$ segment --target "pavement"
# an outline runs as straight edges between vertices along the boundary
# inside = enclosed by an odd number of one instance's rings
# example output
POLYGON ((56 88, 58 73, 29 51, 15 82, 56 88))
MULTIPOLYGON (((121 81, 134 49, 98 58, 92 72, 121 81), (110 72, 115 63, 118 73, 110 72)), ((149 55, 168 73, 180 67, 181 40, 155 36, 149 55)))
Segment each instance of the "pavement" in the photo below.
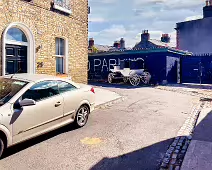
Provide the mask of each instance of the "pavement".
POLYGON ((210 97, 211 99, 212 95, 212 85, 208 84, 195 84, 189 83, 185 83, 183 84, 169 84, 165 86, 158 86, 156 87, 157 89, 168 90, 175 92, 179 92, 185 94, 196 96, 203 97, 210 97))
MULTIPOLYGON (((197 120, 197 122, 193 133, 191 142, 188 148, 181 167, 181 170, 212 170, 212 116, 212 104, 209 100, 207 103, 209 105, 202 109, 202 110, 197 120)), ((173 85, 163 86, 159 86, 156 88, 160 89, 177 92, 190 95, 206 98, 211 100, 212 96, 212 85, 210 84, 194 84, 189 83, 185 84, 173 85)))
POLYGON ((109 86, 103 85, 95 88, 101 99, 108 93, 104 90, 112 91, 111 96, 118 94, 125 97, 125 100, 101 109, 97 109, 90 115, 88 123, 84 128, 76 129, 69 125, 49 133, 15 146, 7 150, 4 157, 0 162, 0 170, 74 170, 78 169, 83 170, 114 170, 118 169, 127 170, 154 170, 158 169, 165 153, 187 118, 188 114, 191 110, 196 98, 192 96, 165 91, 160 90, 148 87, 141 87, 137 88, 120 85, 121 86, 111 85, 109 86), (102 89, 105 95, 102 95, 98 89, 102 89))
POLYGON ((186 154, 182 165, 181 170, 211 170, 212 168, 212 120, 212 108, 205 108, 201 112, 194 131, 193 137, 186 154))
POLYGON ((95 89, 95 108, 100 108, 100 107, 105 105, 111 102, 113 102, 122 98, 122 96, 121 95, 117 93, 106 89, 98 88, 97 86, 93 86, 95 89))

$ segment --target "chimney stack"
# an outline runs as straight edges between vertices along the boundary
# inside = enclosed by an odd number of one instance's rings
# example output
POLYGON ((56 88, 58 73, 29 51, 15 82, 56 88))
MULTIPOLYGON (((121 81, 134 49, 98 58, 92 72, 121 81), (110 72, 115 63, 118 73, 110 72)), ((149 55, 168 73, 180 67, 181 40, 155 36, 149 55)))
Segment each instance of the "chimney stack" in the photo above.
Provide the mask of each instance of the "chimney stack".
POLYGON ((148 30, 143 30, 141 36, 141 41, 143 42, 147 42, 150 38, 150 33, 149 35, 148 30))
POLYGON ((170 43, 170 38, 169 34, 162 34, 161 41, 162 42, 166 43, 170 43))
POLYGON ((203 6, 203 14, 204 18, 211 17, 212 17, 212 0, 206 0, 206 4, 204 8, 203 6))
POLYGON ((116 48, 120 48, 120 42, 119 41, 115 41, 113 46, 116 48))
POLYGON ((206 6, 209 6, 209 2, 210 1, 206 0, 206 6))
POLYGON ((125 49, 125 42, 124 38, 121 38, 120 43, 120 48, 125 49))
POLYGON ((95 39, 91 38, 89 40, 89 48, 94 46, 94 40, 95 39))

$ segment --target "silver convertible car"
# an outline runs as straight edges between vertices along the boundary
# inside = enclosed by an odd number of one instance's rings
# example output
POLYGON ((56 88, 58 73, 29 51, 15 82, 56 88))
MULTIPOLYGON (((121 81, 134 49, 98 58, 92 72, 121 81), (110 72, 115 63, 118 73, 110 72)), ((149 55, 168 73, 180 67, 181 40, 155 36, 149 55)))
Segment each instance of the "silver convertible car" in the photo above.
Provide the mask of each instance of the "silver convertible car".
POLYGON ((9 75, 0 77, 0 158, 2 155, 4 150, 9 147, 16 144, 40 135, 48 132, 73 122, 76 127, 83 127, 87 122, 89 114, 94 110, 95 96, 94 88, 87 85, 75 83, 68 79, 45 75, 33 74, 18 74, 14 75, 9 75))

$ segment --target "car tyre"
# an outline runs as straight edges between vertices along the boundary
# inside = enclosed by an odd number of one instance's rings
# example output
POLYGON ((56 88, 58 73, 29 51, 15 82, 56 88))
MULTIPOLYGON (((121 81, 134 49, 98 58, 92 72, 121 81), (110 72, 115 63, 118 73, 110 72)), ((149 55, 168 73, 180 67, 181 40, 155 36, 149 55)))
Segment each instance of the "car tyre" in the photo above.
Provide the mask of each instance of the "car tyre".
POLYGON ((109 73, 108 78, 108 82, 109 84, 113 83, 114 79, 113 81, 114 75, 113 73, 109 73))
POLYGON ((0 160, 2 156, 2 155, 4 151, 5 145, 1 137, 0 138, 0 160))
POLYGON ((86 123, 87 123, 90 112, 90 110, 88 106, 84 105, 82 105, 78 110, 76 114, 74 124, 76 128, 80 128, 86 125, 86 123))

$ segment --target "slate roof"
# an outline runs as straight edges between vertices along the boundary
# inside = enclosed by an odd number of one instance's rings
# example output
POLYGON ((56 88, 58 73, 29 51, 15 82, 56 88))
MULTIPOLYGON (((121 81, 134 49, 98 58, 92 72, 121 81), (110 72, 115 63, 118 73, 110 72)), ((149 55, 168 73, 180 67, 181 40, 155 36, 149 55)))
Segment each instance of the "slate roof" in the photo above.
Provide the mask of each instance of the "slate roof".
POLYGON ((149 41, 154 44, 160 46, 167 47, 168 46, 169 47, 176 48, 176 44, 174 43, 169 42, 171 43, 165 43, 159 40, 154 39, 150 39, 149 41))
POLYGON ((128 47, 124 49, 118 48, 112 47, 114 46, 105 45, 101 45, 95 44, 94 46, 98 49, 98 53, 101 52, 107 52, 124 51, 129 50, 144 49, 148 49, 164 47, 173 48, 175 49, 176 47, 177 46, 173 43, 165 43, 159 40, 153 39, 149 39, 147 43, 142 41, 141 41, 137 43, 136 44, 133 48, 128 47))
POLYGON ((176 45, 173 43, 165 43, 159 40, 154 39, 150 39, 150 40, 147 41, 149 42, 141 41, 134 46, 133 49, 140 48, 152 48, 161 47, 165 47, 176 48, 176 45))
POLYGON ((114 48, 112 46, 104 45, 99 45, 95 44, 94 46, 99 50, 97 51, 108 51, 112 48, 114 48))
MULTIPOLYGON (((102 52, 115 51, 120 51, 121 49, 120 48, 116 48, 112 46, 104 45, 100 45, 96 44, 94 46, 99 50, 97 51, 102 52)), ((126 48, 124 49, 126 50, 128 50, 132 49, 128 47, 126 48)))

